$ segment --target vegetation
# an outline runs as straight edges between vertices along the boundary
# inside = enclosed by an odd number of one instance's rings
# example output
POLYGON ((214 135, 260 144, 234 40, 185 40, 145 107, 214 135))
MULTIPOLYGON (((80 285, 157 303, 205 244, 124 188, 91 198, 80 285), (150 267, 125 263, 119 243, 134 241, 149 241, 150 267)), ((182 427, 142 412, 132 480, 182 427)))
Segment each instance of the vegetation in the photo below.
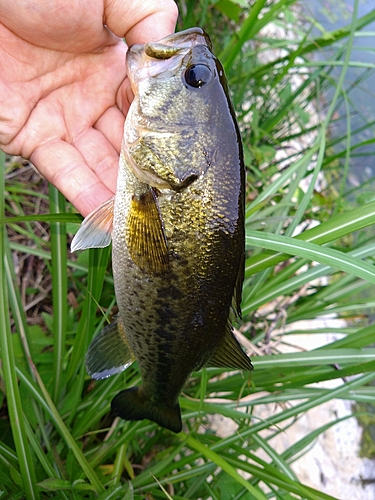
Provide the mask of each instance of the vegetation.
MULTIPOLYGON (((352 52, 353 42, 375 18, 375 10, 357 19, 358 0, 345 28, 326 33, 312 18, 302 26, 296 0, 256 0, 249 2, 242 0, 180 0, 180 29, 200 24, 212 36, 214 48, 225 67, 243 137, 248 178, 246 218, 248 252, 243 297, 243 324, 237 325, 256 369, 250 378, 241 373, 209 368, 193 374, 181 398, 185 431, 175 435, 147 421, 127 422, 109 416, 110 399, 120 390, 137 383, 139 376, 136 365, 107 380, 93 382, 86 373, 84 360, 89 341, 116 311, 109 249, 86 251, 75 257, 67 251, 72 232, 77 230, 80 219, 57 191, 37 176, 31 168, 1 154, 0 223, 0 343, 2 364, 0 374, 0 498, 5 499, 158 499, 252 499, 279 498, 328 499, 332 497, 300 483, 291 466, 330 424, 318 428, 279 454, 269 444, 305 412, 337 397, 372 406, 375 399, 375 365, 374 328, 371 322, 375 279, 373 225, 375 221, 375 200, 367 190, 348 186, 347 177, 352 159, 371 154, 375 140, 362 137, 361 132, 374 123, 353 130, 354 105, 344 79, 349 68, 359 68, 358 85, 372 69, 352 52), (289 335, 299 332, 298 320, 312 320, 329 314, 347 321, 339 339, 309 352, 299 349, 284 354, 289 335), (228 434, 223 438, 209 423, 216 413, 228 418, 228 434), (264 421, 256 410, 268 402, 276 409, 264 421), (331 138, 330 124, 344 122, 346 133, 331 138), (334 379, 346 381, 332 390, 316 383, 334 379)), ((312 327, 308 333, 313 336, 330 331, 312 327)))

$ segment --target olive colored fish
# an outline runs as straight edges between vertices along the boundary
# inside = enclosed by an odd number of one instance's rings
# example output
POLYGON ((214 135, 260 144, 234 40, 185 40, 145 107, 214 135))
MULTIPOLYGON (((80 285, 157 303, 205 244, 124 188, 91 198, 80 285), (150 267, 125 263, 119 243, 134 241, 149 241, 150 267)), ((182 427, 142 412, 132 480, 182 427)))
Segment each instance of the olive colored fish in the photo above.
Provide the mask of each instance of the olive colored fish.
POLYGON ((208 365, 252 371, 251 361, 242 350, 233 334, 231 319, 240 313, 241 291, 244 273, 244 170, 241 141, 222 66, 212 53, 210 39, 199 27, 168 36, 159 42, 131 46, 127 55, 128 74, 135 97, 126 119, 115 199, 109 201, 85 219, 72 244, 72 250, 106 246, 113 240, 113 269, 119 317, 93 340, 87 354, 86 363, 89 374, 94 378, 100 379, 122 371, 134 360, 138 361, 143 384, 118 393, 112 402, 112 410, 124 419, 139 420, 147 418, 175 432, 179 432, 182 427, 178 398, 192 372, 208 365))

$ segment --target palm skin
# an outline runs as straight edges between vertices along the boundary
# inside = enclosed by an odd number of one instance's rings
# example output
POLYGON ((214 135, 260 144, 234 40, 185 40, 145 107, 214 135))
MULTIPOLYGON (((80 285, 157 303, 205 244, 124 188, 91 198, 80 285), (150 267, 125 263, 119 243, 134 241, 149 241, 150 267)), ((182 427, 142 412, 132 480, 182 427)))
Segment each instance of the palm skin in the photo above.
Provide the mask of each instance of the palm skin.
POLYGON ((178 11, 173 1, 99 0, 57 0, 50 2, 35 0, 0 0, 0 147, 4 152, 29 159, 43 175, 63 193, 84 217, 113 194, 116 187, 118 157, 121 144, 124 121, 132 96, 125 68, 126 45, 121 41, 124 36, 129 45, 159 39, 174 31, 178 11))

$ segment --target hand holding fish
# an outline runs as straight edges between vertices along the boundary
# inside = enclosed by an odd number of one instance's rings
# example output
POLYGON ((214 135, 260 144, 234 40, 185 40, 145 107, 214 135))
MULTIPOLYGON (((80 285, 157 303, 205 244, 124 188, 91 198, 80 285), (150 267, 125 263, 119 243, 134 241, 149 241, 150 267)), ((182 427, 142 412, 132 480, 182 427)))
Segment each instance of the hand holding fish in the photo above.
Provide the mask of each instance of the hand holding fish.
POLYGON ((115 193, 119 154, 123 132, 124 115, 128 110, 132 97, 124 63, 126 48, 120 37, 125 37, 129 45, 159 39, 174 30, 178 9, 173 1, 145 0, 141 1, 131 0, 112 1, 102 0, 79 0, 48 2, 14 0, 0 3, 0 147, 4 152, 29 158, 42 174, 62 192, 82 214, 86 215, 115 193))

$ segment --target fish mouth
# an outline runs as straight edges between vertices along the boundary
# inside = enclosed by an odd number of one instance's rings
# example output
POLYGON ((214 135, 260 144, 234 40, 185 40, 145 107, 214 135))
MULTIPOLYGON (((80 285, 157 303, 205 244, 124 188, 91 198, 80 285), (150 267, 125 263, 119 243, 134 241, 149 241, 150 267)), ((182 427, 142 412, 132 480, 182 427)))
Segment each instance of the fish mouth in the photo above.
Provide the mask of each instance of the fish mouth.
POLYGON ((157 42, 152 41, 145 44, 136 44, 131 46, 128 50, 126 58, 127 72, 131 85, 134 94, 136 94, 139 81, 149 77, 156 78, 161 74, 164 79, 170 74, 174 74, 179 67, 186 54, 189 53, 194 46, 201 45, 207 46, 211 51, 211 41, 208 35, 199 27, 195 27, 176 33, 169 35, 157 42))
POLYGON ((204 32, 204 30, 198 27, 194 27, 180 32, 169 35, 157 42, 148 42, 144 47, 145 53, 150 57, 158 59, 166 59, 175 55, 184 48, 191 48, 196 45, 206 45, 210 50, 212 49, 210 37, 204 32))

